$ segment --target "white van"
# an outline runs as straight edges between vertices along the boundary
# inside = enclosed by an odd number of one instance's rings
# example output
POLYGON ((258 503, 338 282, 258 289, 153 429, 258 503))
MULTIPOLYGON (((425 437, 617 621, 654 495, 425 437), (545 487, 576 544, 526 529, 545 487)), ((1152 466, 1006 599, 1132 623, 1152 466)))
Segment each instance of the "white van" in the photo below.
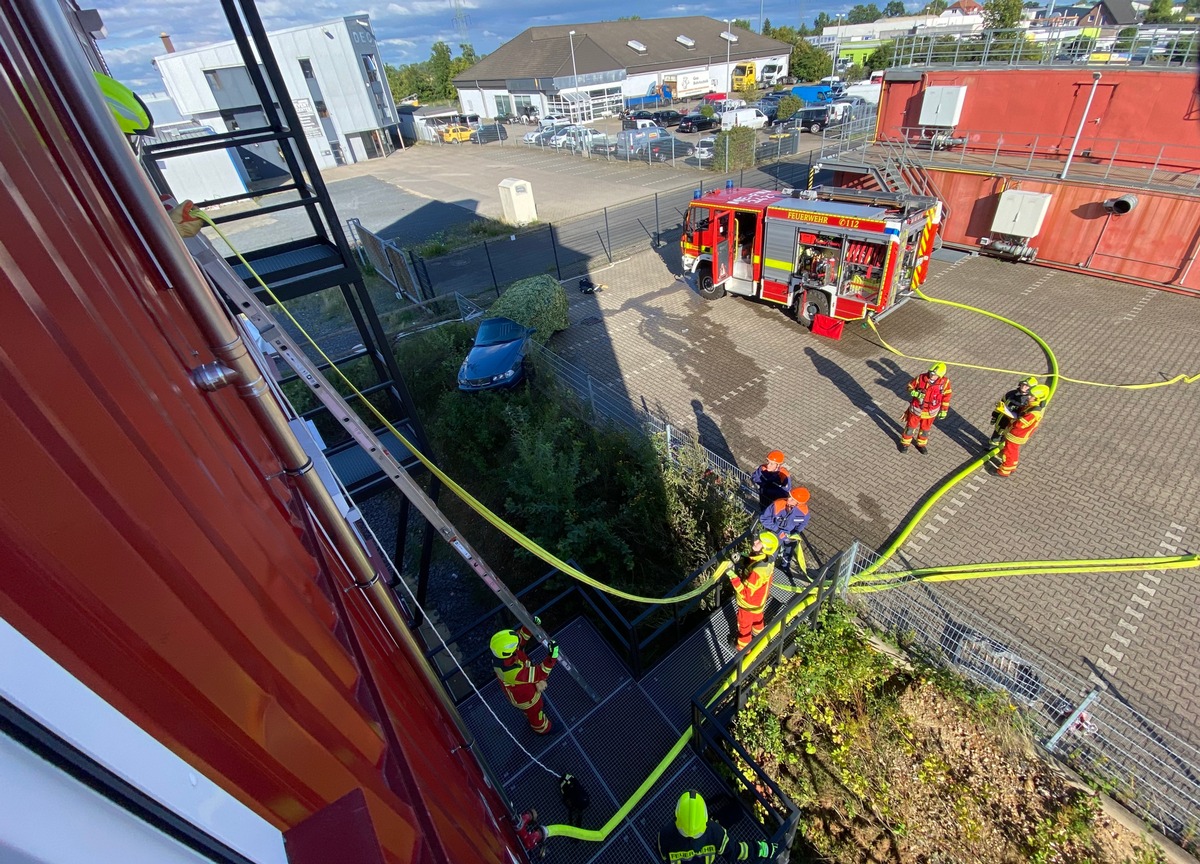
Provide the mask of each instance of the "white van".
POLYGON ((767 124, 768 119, 762 111, 756 108, 739 108, 721 113, 721 130, 728 130, 739 126, 743 126, 755 129, 761 129, 767 124))

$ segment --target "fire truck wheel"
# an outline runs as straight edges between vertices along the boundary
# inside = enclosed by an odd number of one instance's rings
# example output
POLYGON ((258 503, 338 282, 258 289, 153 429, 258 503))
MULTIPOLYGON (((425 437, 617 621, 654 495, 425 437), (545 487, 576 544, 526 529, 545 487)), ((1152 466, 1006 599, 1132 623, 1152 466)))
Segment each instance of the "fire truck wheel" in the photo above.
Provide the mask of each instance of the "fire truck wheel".
POLYGON ((811 326, 816 314, 829 315, 829 299, 827 295, 819 291, 809 291, 805 296, 801 319, 805 323, 811 326))
POLYGON ((699 294, 706 299, 713 300, 723 297, 726 293, 723 285, 714 286, 711 272, 706 269, 698 273, 697 280, 697 286, 699 294))

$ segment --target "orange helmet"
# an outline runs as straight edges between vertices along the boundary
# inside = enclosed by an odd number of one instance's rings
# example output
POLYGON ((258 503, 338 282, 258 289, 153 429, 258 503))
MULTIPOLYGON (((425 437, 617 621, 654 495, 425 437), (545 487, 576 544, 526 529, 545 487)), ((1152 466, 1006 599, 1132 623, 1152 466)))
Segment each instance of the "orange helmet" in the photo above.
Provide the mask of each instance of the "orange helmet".
POLYGON ((786 458, 784 453, 779 450, 773 450, 768 453, 766 457, 768 462, 783 463, 786 458))
POLYGON ((805 487, 798 487, 790 491, 790 499, 803 510, 807 511, 807 505, 810 499, 810 491, 805 487))

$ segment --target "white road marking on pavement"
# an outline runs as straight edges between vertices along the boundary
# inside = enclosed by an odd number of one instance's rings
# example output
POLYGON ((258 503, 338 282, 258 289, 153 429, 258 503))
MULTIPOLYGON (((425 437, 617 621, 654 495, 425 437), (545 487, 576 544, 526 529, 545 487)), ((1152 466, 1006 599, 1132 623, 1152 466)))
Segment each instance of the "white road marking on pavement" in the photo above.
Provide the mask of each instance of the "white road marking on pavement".
MULTIPOLYGON (((1125 613, 1141 622, 1145 616, 1145 610, 1151 606, 1151 598, 1156 596, 1156 589, 1144 583, 1149 580, 1159 585, 1161 578, 1147 571, 1140 574, 1140 580, 1129 599, 1130 603, 1142 607, 1142 612, 1129 605, 1125 606, 1125 613), (1144 598, 1141 594, 1149 595, 1144 598)), ((1111 643, 1115 642, 1126 648, 1131 647, 1131 640, 1138 630, 1138 625, 1130 624, 1122 617, 1118 622, 1117 626, 1128 631, 1131 635, 1126 637, 1114 630, 1110 635, 1109 642, 1101 647, 1101 653, 1110 655, 1118 662, 1123 661, 1124 653, 1113 648, 1111 643)), ((1111 675, 1117 674, 1119 667, 1107 663, 1102 659, 1095 659, 1095 665, 1111 675)), ((1108 683, 1094 674, 1088 676, 1092 682, 1102 689, 1108 689, 1108 683)), ((1180 541, 1185 528, 1172 523, 1171 527, 1180 533, 1180 537, 1164 531, 1167 536, 1180 541)), ((1175 552, 1175 547, 1163 541, 1159 545, 1175 552)))
POLYGON ((1028 296, 1043 285, 1047 283, 1053 274, 1049 274, 1044 276, 1032 284, 1020 294, 1023 296, 1028 296))
POLYGON ((1121 320, 1124 321, 1132 321, 1144 308, 1147 304, 1157 293, 1157 289, 1150 289, 1121 320))

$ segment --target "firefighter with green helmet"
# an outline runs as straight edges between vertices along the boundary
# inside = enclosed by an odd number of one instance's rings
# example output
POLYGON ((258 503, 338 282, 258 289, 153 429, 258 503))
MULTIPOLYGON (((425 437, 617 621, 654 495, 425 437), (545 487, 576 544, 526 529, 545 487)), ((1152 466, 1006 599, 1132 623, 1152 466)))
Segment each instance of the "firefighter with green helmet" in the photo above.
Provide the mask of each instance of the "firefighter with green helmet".
POLYGON ((770 597, 770 591, 775 569, 775 557, 780 545, 779 537, 769 532, 762 532, 755 537, 750 555, 743 557, 737 554, 718 565, 716 576, 727 575, 736 597, 738 634, 736 644, 739 651, 747 647, 755 636, 762 632, 764 626, 765 609, 770 597))
POLYGON ((907 393, 909 404, 904 417, 904 431, 898 445, 899 452, 905 452, 915 439, 915 447, 921 455, 926 452, 928 433, 936 419, 946 419, 951 399, 951 387, 944 362, 933 363, 928 371, 908 382, 907 393))
MULTIPOLYGON (((524 713, 532 731, 540 735, 548 734, 551 729, 551 721, 544 709, 543 691, 547 688, 547 680, 551 671, 558 662, 559 650, 557 643, 550 641, 548 656, 539 664, 533 663, 523 649, 533 637, 531 631, 523 626, 516 630, 508 629, 499 631, 491 637, 490 646, 493 657, 493 670, 511 704, 524 713)), ((541 623, 535 618, 535 623, 541 623)))
POLYGON ((778 845, 764 841, 731 843, 726 829, 709 817, 706 802, 699 792, 690 789, 681 795, 677 802, 674 824, 659 831, 657 848, 660 859, 666 862, 696 862, 700 864, 711 864, 721 855, 725 861, 773 860, 778 854, 778 845))

